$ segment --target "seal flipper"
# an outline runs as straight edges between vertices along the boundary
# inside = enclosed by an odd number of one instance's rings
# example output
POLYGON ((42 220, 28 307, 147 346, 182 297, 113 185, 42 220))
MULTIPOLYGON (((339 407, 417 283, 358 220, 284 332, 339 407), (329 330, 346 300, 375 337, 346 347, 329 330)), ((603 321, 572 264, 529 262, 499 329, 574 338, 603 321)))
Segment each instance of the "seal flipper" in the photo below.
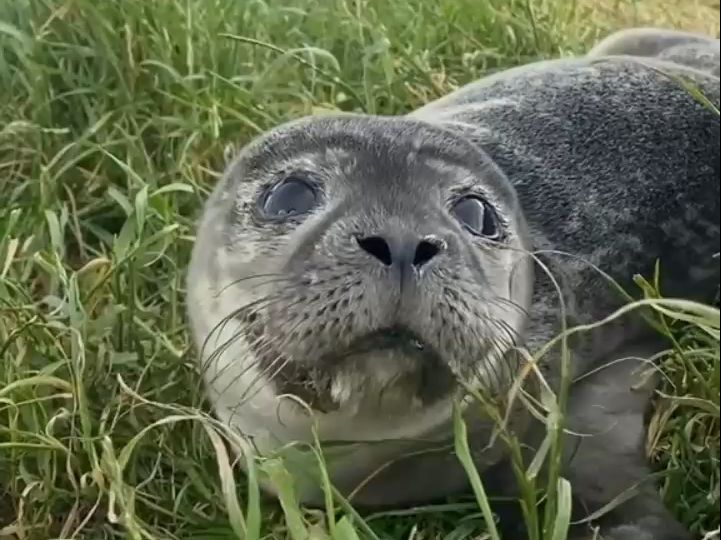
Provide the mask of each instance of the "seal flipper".
MULTIPOLYGON (((561 475, 570 481, 573 497, 573 515, 568 540, 691 540, 690 534, 665 506, 651 475, 651 467, 644 454, 644 443, 646 432, 645 417, 650 405, 650 399, 658 381, 658 375, 648 375, 648 370, 654 368, 646 360, 663 349, 656 339, 622 346, 606 359, 606 365, 576 380, 569 393, 565 429, 575 435, 567 435, 564 440, 564 454, 561 475), (586 518, 609 505, 620 496, 624 497, 636 487, 636 494, 592 521, 586 518)), ((528 536, 519 504, 506 500, 493 506, 498 517, 502 538, 510 540, 526 540, 528 536)), ((484 472, 484 481, 489 489, 506 498, 518 498, 517 486, 508 484, 511 473, 508 462, 484 472)), ((527 447, 526 463, 531 459, 545 435, 545 427, 538 422, 524 440, 527 447)))
MULTIPOLYGON (((567 439, 564 474, 571 483, 576 502, 576 512, 588 515, 599 510, 637 485, 637 494, 600 517, 594 525, 599 527, 599 538, 610 540, 690 540, 690 534, 673 516, 665 506, 650 474, 650 466, 644 454, 645 426, 644 418, 649 406, 649 401, 659 379, 654 375, 643 380, 642 373, 654 368, 645 360, 659 351, 658 344, 646 343, 624 348, 614 355, 617 360, 580 380, 573 386, 569 396, 567 426, 570 431, 586 435, 582 437, 571 436, 567 439)), ((593 538, 590 524, 576 526, 571 538, 593 538)), ((585 515, 577 515, 575 519, 583 519, 585 515)))

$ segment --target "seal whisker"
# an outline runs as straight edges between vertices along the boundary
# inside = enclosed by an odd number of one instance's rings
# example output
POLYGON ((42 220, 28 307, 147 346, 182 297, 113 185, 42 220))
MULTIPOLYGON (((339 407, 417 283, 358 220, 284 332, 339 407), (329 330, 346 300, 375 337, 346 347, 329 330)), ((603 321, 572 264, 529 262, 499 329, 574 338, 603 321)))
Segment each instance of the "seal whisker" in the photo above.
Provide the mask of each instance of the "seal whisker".
MULTIPOLYGON (((275 337, 269 339, 261 334, 253 341, 249 343, 249 347, 255 357, 255 361, 245 363, 245 367, 230 380, 226 386, 225 390, 234 385, 238 380, 246 375, 248 371, 260 363, 264 362, 263 358, 271 349, 280 350, 287 346, 289 341, 298 327, 303 323, 303 320, 299 320, 291 327, 284 330, 285 336, 282 341, 275 337)), ((254 379, 242 394, 241 401, 249 399, 247 395, 258 381, 268 377, 268 374, 273 368, 275 360, 258 373, 254 379)), ((285 312, 296 306, 305 302, 305 298, 301 298, 289 304, 284 305, 285 312)), ((252 325, 243 331, 231 337, 231 340, 236 340, 245 335, 254 327, 252 325)), ((263 324, 262 319, 258 319, 254 324, 263 324)), ((262 306, 266 308, 272 307, 272 303, 262 306)), ((223 370, 219 370, 218 375, 228 367, 227 365, 223 370)), ((274 376, 269 378, 267 382, 271 382, 274 376)))
POLYGON ((490 347, 496 354, 476 365, 475 377, 480 381, 492 379, 491 387, 500 387, 505 385, 509 380, 506 363, 498 361, 504 357, 508 349, 514 347, 520 339, 516 330, 503 320, 488 316, 479 314, 478 316, 498 332, 492 332, 489 337, 484 338, 488 343, 490 347))
POLYGON ((217 324, 216 324, 209 330, 200 350, 202 356, 204 349, 208 341, 216 332, 221 332, 224 328, 225 325, 233 319, 239 317, 249 310, 260 305, 268 300, 273 295, 266 295, 266 296, 253 300, 236 308, 222 317, 217 324))
POLYGON ((498 305, 507 306, 517 311, 517 312, 525 317, 529 317, 530 315, 527 308, 521 305, 517 302, 512 299, 508 298, 504 298, 499 296, 494 296, 486 299, 489 302, 498 305))
MULTIPOLYGON (((222 318, 210 331, 201 348, 201 357, 204 357, 205 349, 210 339, 214 333, 222 333, 227 325, 233 320, 241 316, 249 310, 264 307, 273 301, 272 297, 268 296, 249 303, 235 310, 222 318)), ((224 342, 216 347, 208 356, 203 366, 203 371, 209 369, 210 364, 229 347, 242 335, 248 330, 244 329, 230 337, 224 342)))
POLYGON ((254 274, 233 280, 229 282, 218 291, 214 297, 218 297, 232 287, 237 286, 253 279, 266 278, 275 278, 275 279, 266 281, 260 285, 254 285, 257 286, 266 285, 270 283, 285 282, 292 281, 289 277, 280 273, 265 273, 263 274, 254 274))
MULTIPOLYGON (((300 325, 302 321, 298 321, 288 332, 282 340, 274 338, 269 339, 265 337, 261 347, 255 349, 257 354, 260 358, 257 364, 262 362, 267 364, 254 378, 240 396, 240 401, 242 402, 252 398, 254 396, 248 396, 248 394, 258 382, 272 383, 276 377, 288 363, 292 359, 281 356, 281 353, 273 351, 282 350, 290 339, 293 333, 300 325), (274 352, 275 358, 269 362, 263 361, 264 355, 266 352, 274 352), (276 369, 276 363, 281 360, 284 360, 280 367, 276 369)), ((250 368, 249 365, 238 377, 242 377, 250 368)))
MULTIPOLYGON (((210 355, 215 359, 219 359, 227 350, 234 343, 239 339, 249 334, 254 329, 253 324, 263 324, 256 322, 234 334, 230 338, 210 355)), ((262 342, 266 347, 270 346, 267 339, 261 334, 248 344, 255 357, 262 357, 265 351, 263 347, 257 347, 258 343, 262 342)), ((259 361, 259 359, 249 362, 244 362, 245 367, 231 379, 226 387, 226 390, 241 378, 246 375, 249 370, 256 366, 259 361)), ((266 302, 260 303, 252 307, 256 308, 265 308, 270 307, 277 298, 265 298, 266 302)), ((228 369, 233 365, 229 362, 225 367, 217 371, 212 380, 214 381, 228 369)), ((290 308, 302 302, 298 301, 285 307, 290 308)), ((243 314, 237 311, 234 314, 235 318, 243 314)))
MULTIPOLYGON (((242 328, 233 334, 221 344, 214 349, 203 364, 204 370, 209 370, 212 363, 220 360, 230 347, 240 339, 248 335, 255 329, 252 324, 242 328)), ((236 310, 225 318, 220 324, 226 324, 233 318, 241 317, 249 308, 258 309, 266 308, 273 305, 277 298, 267 297, 261 300, 253 302, 242 309, 236 310)), ((213 376, 209 381, 214 384, 233 364, 229 362, 223 368, 216 370, 213 376)), ((241 372, 237 374, 231 382, 231 384, 235 382, 254 366, 257 360, 249 362, 244 362, 245 366, 241 372)), ((262 350, 255 347, 263 338, 261 334, 248 344, 251 349, 257 348, 253 354, 262 354, 262 350)))

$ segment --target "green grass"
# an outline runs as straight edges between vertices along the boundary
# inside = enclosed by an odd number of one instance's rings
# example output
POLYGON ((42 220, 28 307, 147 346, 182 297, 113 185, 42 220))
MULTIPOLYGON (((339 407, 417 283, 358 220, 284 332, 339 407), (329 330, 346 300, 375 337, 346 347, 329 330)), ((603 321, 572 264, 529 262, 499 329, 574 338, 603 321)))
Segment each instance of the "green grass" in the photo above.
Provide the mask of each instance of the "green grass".
MULTIPOLYGON (((205 540, 235 537, 233 531, 247 531, 248 539, 371 538, 398 540, 476 540, 486 530, 482 509, 473 497, 450 504, 361 519, 297 509, 291 501, 257 503, 220 443, 224 430, 213 422, 200 393, 184 316, 184 275, 199 207, 219 173, 226 144, 243 144, 259 132, 282 121, 326 109, 401 114, 491 70, 540 58, 581 52, 618 22, 567 0, 313 1, 134 0, 97 2, 90 0, 13 0, 0 3, 0 441, 0 540, 135 538, 205 540)), ((679 344, 663 363, 667 377, 651 423, 648 453, 667 475, 660 486, 669 505, 699 536, 719 527, 719 344, 701 325, 680 322, 665 318, 679 344)), ((633 2, 622 2, 626 14, 633 2)))

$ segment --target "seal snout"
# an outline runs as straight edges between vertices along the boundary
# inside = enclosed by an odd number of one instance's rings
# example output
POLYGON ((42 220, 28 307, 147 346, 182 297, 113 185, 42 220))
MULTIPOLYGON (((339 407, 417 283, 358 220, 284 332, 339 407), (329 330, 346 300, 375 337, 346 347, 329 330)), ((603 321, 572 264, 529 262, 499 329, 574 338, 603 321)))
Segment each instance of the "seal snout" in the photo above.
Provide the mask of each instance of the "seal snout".
POLYGON ((443 240, 432 235, 419 236, 412 233, 387 233, 383 235, 356 236, 356 241, 361 249, 385 266, 395 269, 400 276, 401 282, 405 282, 414 275, 420 275, 427 265, 447 248, 447 243, 443 240))

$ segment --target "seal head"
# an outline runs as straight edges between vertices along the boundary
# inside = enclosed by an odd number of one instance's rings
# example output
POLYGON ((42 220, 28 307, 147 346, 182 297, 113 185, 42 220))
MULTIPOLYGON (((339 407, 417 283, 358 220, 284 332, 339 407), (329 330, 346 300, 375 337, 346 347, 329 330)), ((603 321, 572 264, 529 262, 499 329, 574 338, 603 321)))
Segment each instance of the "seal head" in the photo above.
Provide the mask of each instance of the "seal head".
POLYGON ((459 392, 458 378, 487 388, 503 386, 512 379, 513 363, 508 356, 522 335, 532 278, 525 252, 525 224, 510 182, 477 147, 444 129, 415 119, 341 115, 308 118, 282 125, 246 146, 229 166, 206 204, 196 241, 188 279, 189 313, 195 340, 202 349, 207 387, 219 415, 267 449, 292 440, 310 440, 308 413, 315 418, 321 439, 362 441, 420 437, 447 421, 452 400, 459 392))

